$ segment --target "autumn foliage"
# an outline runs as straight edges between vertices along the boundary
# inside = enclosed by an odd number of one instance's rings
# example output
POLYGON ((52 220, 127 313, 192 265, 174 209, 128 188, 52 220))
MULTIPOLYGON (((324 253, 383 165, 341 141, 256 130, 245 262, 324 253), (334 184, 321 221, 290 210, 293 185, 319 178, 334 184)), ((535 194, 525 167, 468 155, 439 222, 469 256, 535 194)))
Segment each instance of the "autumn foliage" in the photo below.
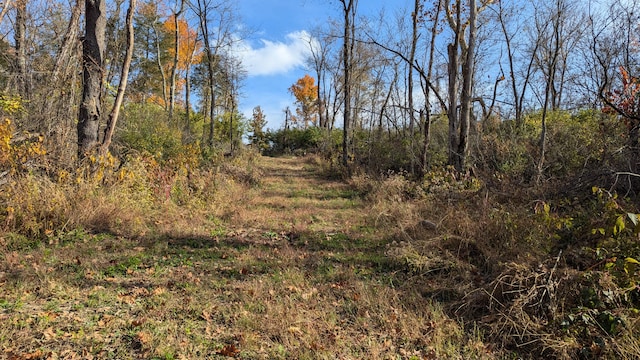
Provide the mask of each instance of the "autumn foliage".
MULTIPOLYGON (((203 54, 202 49, 202 43, 197 38, 197 32, 183 19, 178 19, 178 33, 179 41, 178 52, 178 60, 177 69, 183 71, 193 64, 196 64, 200 62, 203 54)), ((164 30, 168 33, 173 34, 175 31, 176 23, 175 18, 172 14, 163 24, 164 30)), ((173 38, 171 45, 167 50, 171 58, 175 56, 174 42, 173 38)))
POLYGON ((289 89, 292 95, 295 97, 297 106, 296 111, 296 116, 293 120, 301 120, 304 124, 304 128, 308 127, 310 123, 315 126, 317 121, 318 116, 317 112, 318 106, 317 102, 318 98, 317 95, 318 87, 315 83, 315 79, 308 74, 296 81, 289 89))
POLYGON ((629 131, 629 145, 638 152, 638 146, 640 130, 640 78, 632 75, 625 68, 621 66, 619 72, 621 79, 621 87, 605 93, 605 101, 606 105, 603 112, 618 114, 623 120, 627 126, 629 131))

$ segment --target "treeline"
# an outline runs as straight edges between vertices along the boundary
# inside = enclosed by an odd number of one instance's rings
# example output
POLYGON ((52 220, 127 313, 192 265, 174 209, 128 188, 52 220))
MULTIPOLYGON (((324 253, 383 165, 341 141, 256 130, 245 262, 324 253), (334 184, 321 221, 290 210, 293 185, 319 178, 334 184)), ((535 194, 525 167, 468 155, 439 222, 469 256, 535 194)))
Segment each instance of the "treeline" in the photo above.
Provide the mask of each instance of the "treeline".
POLYGON ((291 88, 298 105, 292 123, 304 129, 311 124, 320 128, 333 152, 339 150, 341 163, 346 169, 364 166, 375 172, 386 169, 404 169, 418 178, 433 170, 450 164, 460 173, 508 171, 518 183, 541 184, 569 174, 589 174, 604 181, 613 181, 632 193, 637 192, 638 152, 638 46, 634 39, 640 37, 636 5, 622 1, 588 4, 563 1, 414 1, 408 8, 387 8, 377 16, 360 16, 357 1, 340 1, 341 19, 314 29, 310 43, 309 68, 318 84, 301 79, 291 88), (335 149, 335 131, 342 133, 340 149, 335 149), (301 86, 309 88, 303 95, 292 90, 301 86))
MULTIPOLYGON (((258 106, 249 120, 238 111, 244 71, 232 44, 243 35, 238 33, 239 15, 233 5, 223 1, 176 1, 169 4, 152 0, 133 2, 99 0, 66 4, 31 0, 21 0, 2 3, 0 77, 5 103, 20 103, 21 111, 2 111, 12 122, 12 132, 41 136, 51 166, 73 167, 84 154, 96 147, 106 147, 119 158, 132 150, 169 155, 181 146, 198 147, 202 156, 211 158, 213 153, 232 154, 247 141, 271 152, 302 147, 316 147, 349 172, 360 166, 374 173, 402 169, 419 179, 431 170, 450 165, 459 173, 500 170, 520 166, 516 181, 537 184, 558 178, 554 156, 568 143, 581 144, 582 131, 609 144, 594 154, 584 154, 583 170, 601 169, 601 174, 632 192, 637 191, 639 118, 638 111, 638 13, 636 4, 618 0, 588 4, 565 1, 417 0, 405 6, 388 5, 378 14, 362 15, 357 0, 341 0, 334 5, 336 17, 311 31, 309 42, 308 74, 289 89, 296 102, 296 111, 285 110, 284 128, 266 133, 264 115, 258 106), (571 124, 585 126, 559 140, 553 138, 552 123, 568 117, 571 124), (118 90, 128 79, 121 106, 116 102, 118 90), (129 31, 134 40, 128 52, 129 31), (130 70, 126 79, 122 79, 124 67, 130 70), (131 54, 130 65, 123 61, 131 54), (114 143, 107 139, 113 131, 114 143)), ((565 173, 582 159, 573 157, 565 173)))

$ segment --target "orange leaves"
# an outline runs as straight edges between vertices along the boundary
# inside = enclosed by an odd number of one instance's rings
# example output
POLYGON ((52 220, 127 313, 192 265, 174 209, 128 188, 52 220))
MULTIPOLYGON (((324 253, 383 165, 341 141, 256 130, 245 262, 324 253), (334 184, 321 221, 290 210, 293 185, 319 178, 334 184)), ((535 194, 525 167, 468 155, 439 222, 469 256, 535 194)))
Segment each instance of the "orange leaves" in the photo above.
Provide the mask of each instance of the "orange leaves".
POLYGON ((236 357, 240 352, 235 345, 231 344, 224 347, 216 353, 219 355, 230 357, 236 357))
POLYGON ((613 105, 605 107, 604 111, 609 113, 613 112, 617 112, 621 115, 627 118, 638 118, 640 115, 640 78, 630 75, 628 71, 623 67, 619 67, 619 71, 621 78, 621 87, 622 88, 610 91, 606 94, 607 100, 613 105))
POLYGON ((290 92, 293 94, 297 101, 301 102, 305 102, 314 101, 317 99, 317 85, 315 85, 315 79, 307 74, 301 78, 294 84, 289 88, 290 92))
POLYGON ((45 353, 41 350, 36 350, 35 352, 18 354, 11 352, 3 354, 6 355, 8 359, 13 360, 31 360, 48 359, 52 358, 52 354, 50 353, 45 353))
POLYGON ((315 83, 315 79, 308 74, 296 81, 289 89, 290 93, 295 97, 298 104, 296 111, 299 117, 303 118, 306 127, 310 121, 315 125, 317 114, 315 113, 317 110, 317 95, 318 87, 315 83))
MULTIPOLYGON (((202 59, 202 43, 197 40, 197 33, 194 29, 190 28, 188 23, 183 19, 178 19, 178 35, 179 39, 178 54, 178 70, 186 70, 189 65, 199 63, 202 59)), ((171 15, 164 23, 163 26, 166 32, 170 34, 175 34, 176 26, 175 16, 171 15)), ((175 54, 175 41, 173 38, 171 42, 172 46, 168 48, 169 55, 173 58, 175 54)))

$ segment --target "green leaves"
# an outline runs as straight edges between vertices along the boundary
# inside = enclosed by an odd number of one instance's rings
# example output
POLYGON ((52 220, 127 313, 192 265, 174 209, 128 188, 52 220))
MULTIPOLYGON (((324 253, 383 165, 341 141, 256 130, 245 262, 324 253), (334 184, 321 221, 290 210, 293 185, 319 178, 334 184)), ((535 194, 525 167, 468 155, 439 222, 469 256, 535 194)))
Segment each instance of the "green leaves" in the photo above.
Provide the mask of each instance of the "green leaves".
POLYGON ((640 224, 639 217, 640 215, 633 213, 627 213, 627 216, 634 226, 633 232, 634 230, 634 235, 639 235, 640 233, 640 224))

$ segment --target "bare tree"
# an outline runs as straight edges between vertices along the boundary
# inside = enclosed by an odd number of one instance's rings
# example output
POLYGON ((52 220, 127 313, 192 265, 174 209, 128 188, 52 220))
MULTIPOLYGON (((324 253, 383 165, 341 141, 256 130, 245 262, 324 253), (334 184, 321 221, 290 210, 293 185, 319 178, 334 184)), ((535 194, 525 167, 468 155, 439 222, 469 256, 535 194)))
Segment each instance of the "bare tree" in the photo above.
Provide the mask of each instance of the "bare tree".
POLYGON ((82 0, 76 0, 75 4, 72 9, 71 16, 66 32, 63 38, 63 42, 57 54, 52 76, 52 83, 57 84, 60 74, 65 66, 69 66, 70 62, 69 60, 76 43, 78 35, 80 18, 82 11, 82 0))
POLYGON ((30 92, 28 88, 27 69, 26 38, 26 34, 27 4, 27 0, 16 0, 16 13, 14 26, 15 56, 16 61, 15 65, 17 76, 17 84, 18 92, 23 98, 27 98, 30 92))
POLYGON ((353 52, 355 41, 355 17, 357 5, 357 0, 340 0, 343 10, 344 22, 343 55, 343 82, 344 86, 343 95, 344 102, 343 107, 343 116, 344 118, 343 125, 342 163, 345 168, 349 169, 348 162, 349 158, 348 154, 349 144, 349 130, 352 112, 351 105, 351 83, 352 61, 353 52))
MULTIPOLYGON (((517 79, 516 49, 513 43, 516 34, 522 31, 519 24, 518 28, 512 34, 508 28, 508 17, 507 13, 519 13, 525 10, 522 8, 523 4, 518 4, 519 9, 511 8, 507 9, 503 1, 499 1, 497 5, 497 17, 504 40, 504 46, 506 47, 508 66, 508 72, 511 88, 513 107, 516 125, 518 129, 524 128, 524 117, 523 119, 525 97, 530 81, 533 70, 533 65, 535 57, 533 55, 529 56, 528 63, 524 70, 524 73, 520 82, 517 79)), ((532 54, 537 53, 541 41, 535 41, 533 44, 532 54)))
POLYGON ((0 11, 0 23, 2 23, 2 21, 4 18, 4 17, 8 11, 11 6, 11 0, 7 0, 2 3, 2 8, 0 11))
POLYGON ((174 34, 174 54, 171 67, 169 78, 170 82, 169 103, 169 118, 173 119, 175 105, 176 99, 176 88, 177 76, 176 74, 178 65, 179 57, 180 42, 179 25, 179 19, 184 10, 184 0, 180 0, 178 5, 176 1, 177 9, 174 10, 173 15, 174 27, 175 25, 174 34))
POLYGON ((317 37, 311 36, 307 39, 310 51, 309 65, 315 70, 317 81, 317 108, 319 119, 319 127, 325 129, 330 129, 328 118, 328 106, 330 94, 327 84, 327 78, 329 70, 329 61, 328 56, 331 44, 331 37, 327 36, 322 36, 321 30, 314 31, 318 35, 317 37))
POLYGON ((202 37, 204 47, 207 75, 208 97, 205 101, 209 103, 209 136, 207 142, 211 149, 214 145, 214 133, 217 102, 217 92, 218 94, 216 74, 220 65, 221 53, 224 49, 230 46, 232 41, 231 37, 232 33, 233 17, 234 15, 232 6, 227 2, 220 0, 217 3, 212 0, 196 0, 189 3, 198 18, 199 26, 202 37))
MULTIPOLYGON (((553 24, 553 38, 549 40, 553 41, 553 50, 548 63, 548 68, 542 113, 541 120, 541 131, 539 143, 539 156, 536 167, 537 172, 536 177, 536 183, 540 182, 542 178, 544 167, 544 161, 546 149, 547 116, 551 94, 551 90, 553 86, 560 46, 559 37, 559 24, 560 14, 556 14, 553 24)), ((561 0, 557 0, 556 4, 559 4, 561 0)))
POLYGON ((468 142, 471 117, 472 93, 473 86, 475 45, 477 33, 477 13, 493 2, 492 0, 483 0, 481 9, 478 8, 476 0, 468 0, 469 14, 463 24, 462 11, 464 4, 462 0, 456 0, 451 9, 446 11, 447 20, 454 34, 453 42, 448 45, 448 85, 449 103, 448 108, 449 130, 449 162, 456 170, 461 172, 466 169, 466 160, 468 149, 468 142), (458 76, 462 76, 462 86, 458 97, 459 87, 458 76))
POLYGON ((437 29, 442 6, 443 0, 438 0, 436 6, 432 27, 430 31, 431 36, 429 44, 429 57, 427 65, 427 70, 423 80, 421 77, 421 84, 425 98, 425 102, 424 109, 420 112, 420 116, 423 128, 423 141, 421 161, 422 171, 420 176, 424 176, 428 170, 428 160, 429 148, 431 140, 431 108, 430 101, 432 77, 433 71, 436 40, 437 29))
POLYGON ((411 172, 415 174, 415 167, 414 144, 415 140, 414 127, 415 127, 414 98, 413 92, 414 88, 414 67, 411 65, 415 62, 416 50, 417 48, 419 35, 418 30, 418 24, 420 15, 423 11, 422 0, 414 0, 414 7, 411 16, 411 29, 412 27, 411 36, 411 42, 409 54, 409 61, 407 81, 407 103, 409 114, 409 128, 410 146, 411 168, 411 172))
POLYGON ((535 42, 541 45, 535 47, 540 50, 533 55, 545 79, 544 93, 542 97, 541 132, 539 140, 539 152, 536 164, 536 175, 535 182, 539 183, 543 177, 546 151, 547 147, 547 124, 549 110, 558 110, 561 105, 568 56, 571 46, 579 36, 577 32, 577 24, 569 22, 570 17, 575 14, 566 0, 555 0, 551 7, 535 8, 536 27, 535 42))
MULTIPOLYGON (((185 113, 184 134, 186 139, 189 139, 191 136, 191 122, 190 118, 191 106, 191 68, 194 61, 195 54, 198 47, 198 41, 195 37, 193 40, 194 42, 192 47, 188 44, 191 50, 188 55, 185 74, 185 113)), ((189 36, 186 40, 190 42, 191 38, 189 36)))
POLYGON ((127 85, 129 70, 133 54, 134 46, 133 14, 134 14, 136 4, 136 0, 130 0, 129 8, 126 17, 127 47, 121 72, 120 81, 115 101, 112 109, 110 113, 102 144, 100 150, 100 155, 105 155, 109 149, 118 119, 120 108, 122 104, 127 85))
POLYGON ((162 84, 162 90, 164 106, 165 111, 168 111, 169 98, 167 92, 167 78, 162 62, 161 41, 160 34, 157 27, 158 20, 152 22, 152 27, 155 37, 156 63, 161 76, 162 84))

